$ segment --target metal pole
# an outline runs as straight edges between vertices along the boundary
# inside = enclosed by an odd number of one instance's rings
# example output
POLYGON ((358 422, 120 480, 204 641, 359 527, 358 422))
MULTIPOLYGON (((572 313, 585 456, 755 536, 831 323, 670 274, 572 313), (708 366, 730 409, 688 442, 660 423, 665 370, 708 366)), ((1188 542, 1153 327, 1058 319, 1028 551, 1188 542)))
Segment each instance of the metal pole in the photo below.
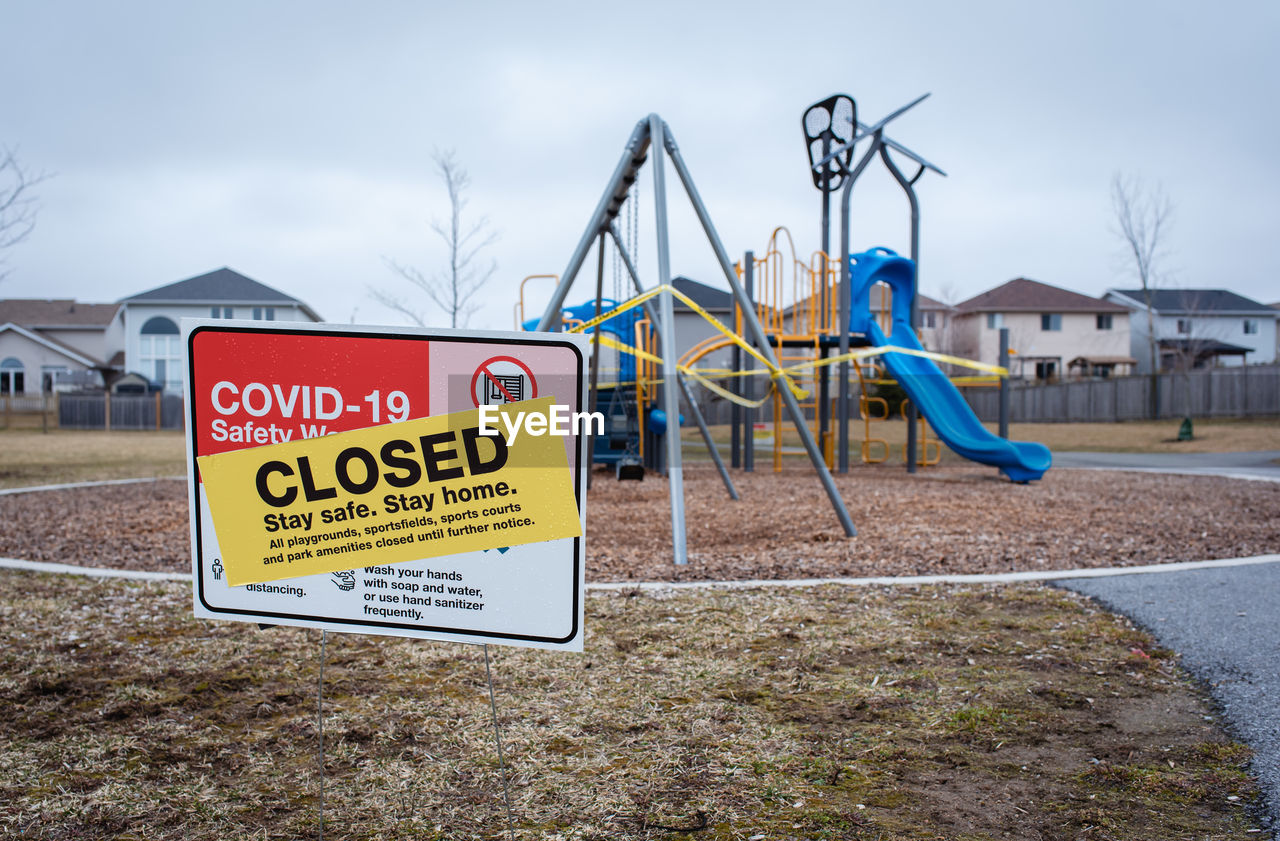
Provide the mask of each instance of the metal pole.
POLYGON ((638 122, 628 141, 622 157, 614 171, 584 233, 577 246, 537 326, 538 331, 559 330, 561 322, 561 310, 568 292, 584 261, 591 245, 596 236, 615 216, 635 178, 635 172, 644 161, 649 144, 649 122, 647 118, 638 122))
MULTIPOLYGON (((672 517, 673 559, 676 565, 687 565, 679 412, 673 297, 668 290, 659 296, 659 312, 662 324, 660 338, 663 361, 663 402, 667 417, 665 444, 672 517)), ((655 223, 656 228, 658 283, 664 286, 671 282, 663 152, 666 127, 658 115, 654 113, 649 115, 649 136, 654 149, 652 164, 654 185, 655 223)))
MULTIPOLYGON (((730 433, 731 467, 738 470, 741 466, 742 416, 745 408, 733 402, 730 408, 730 433)), ((735 344, 731 351, 731 370, 736 374, 742 372, 742 358, 743 354, 740 348, 735 344)), ((741 384, 743 378, 737 378, 737 384, 741 384)))
MULTIPOLYGON (((598 378, 600 362, 600 340, 601 325, 597 325, 593 330, 592 341, 592 360, 589 389, 589 411, 595 414, 598 404, 598 378)), ((594 317, 598 318, 601 314, 602 309, 605 233, 602 229, 597 240, 598 264, 594 317)), ((587 487, 591 487, 593 455, 595 442, 593 438, 588 438, 587 487)))
MULTIPOLYGON (((744 320, 760 352, 775 370, 779 364, 750 302, 737 279, 722 243, 679 152, 677 144, 668 131, 662 136, 663 142, 693 207, 712 246, 722 270, 740 306, 744 307, 744 320)), ((838 518, 847 536, 855 536, 857 532, 841 496, 805 422, 795 397, 779 375, 774 375, 778 390, 838 518)), ((665 129, 655 115, 650 118, 665 129)), ((652 130, 650 135, 656 139, 659 135, 652 130)))
POLYGON ((324 788, 325 772, 323 726, 323 701, 324 667, 326 652, 327 631, 322 628, 322 639, 319 672, 317 717, 319 750, 319 841, 323 841, 324 821, 324 788))
POLYGON ((732 500, 738 500, 739 496, 719 452, 712 439, 709 429, 684 376, 679 373, 678 381, 695 421, 706 444, 712 459, 732 500))
MULTIPOLYGON (((880 158, 893 177, 906 193, 910 207, 910 246, 911 258, 915 266, 915 275, 912 292, 912 302, 910 310, 911 328, 913 332, 918 331, 920 322, 918 297, 919 283, 919 204, 913 185, 915 179, 908 180, 893 162, 886 147, 881 143, 879 151, 880 158)), ((913 401, 909 406, 907 417, 908 428, 907 439, 907 469, 910 474, 917 471, 917 424, 918 410, 913 401)), ((915 177, 917 178, 925 171, 922 165, 915 177)))
MULTIPOLYGON (((745 472, 754 472, 754 422, 757 410, 744 408, 743 429, 743 463, 745 472)), ((748 302, 753 301, 754 289, 754 252, 749 250, 744 255, 744 277, 745 291, 748 302)), ((753 376, 742 377, 743 395, 749 400, 754 400, 755 393, 753 376)), ((753 356, 743 353, 744 370, 753 371, 755 366, 753 356)), ((744 311, 743 320, 745 324, 746 316, 744 311)), ((742 305, 738 303, 740 310, 742 305)))
POLYGON ((492 719, 503 785, 504 797, 508 821, 508 834, 510 839, 514 841, 515 837, 514 828, 514 821, 504 756, 500 734, 493 684, 491 673, 488 647, 485 643, 483 647, 484 651, 486 674, 492 719))
MULTIPOLYGON (((818 298, 820 318, 819 326, 825 331, 825 319, 829 305, 828 272, 828 260, 830 233, 830 189, 831 161, 823 166, 821 195, 822 203, 820 277, 818 298)), ((829 403, 830 367, 823 365, 818 370, 819 393, 817 417, 819 432, 819 443, 825 457, 830 429, 830 407, 829 403)), ((830 152, 831 135, 827 132, 823 132, 823 158, 830 152)), ((820 358, 827 357, 827 346, 820 343, 820 358)))
MULTIPOLYGON (((712 459, 716 466, 731 499, 738 500, 739 496, 725 467, 708 429, 696 404, 693 400, 683 374, 679 374, 679 381, 692 410, 693 414, 712 459)), ((621 241, 615 226, 611 224, 609 230, 637 294, 644 294, 629 253, 621 241)), ((658 331, 661 340, 661 331, 658 326, 659 321, 650 301, 645 301, 642 305, 650 321, 658 331)))
MULTIPOLYGON (((847 356, 850 350, 850 338, 851 296, 849 264, 850 246, 850 212, 852 187, 876 152, 882 136, 878 131, 874 134, 871 148, 863 156, 843 184, 841 197, 840 306, 838 330, 840 339, 840 356, 847 356)), ((843 360, 839 365, 839 391, 838 404, 839 426, 839 473, 848 473, 849 457, 848 423, 849 419, 849 363, 843 360)))
MULTIPOLYGON (((850 253, 849 232, 850 195, 853 182, 851 177, 843 187, 841 202, 841 236, 839 296, 837 330, 839 341, 839 355, 844 358, 850 351, 850 330, 851 298, 849 260, 850 253)), ((846 358, 842 360, 838 365, 838 431, 838 469, 841 474, 847 474, 849 467, 849 379, 850 365, 846 358)))
MULTIPOLYGON (((1010 389, 1009 384, 1009 378, 1007 375, 1000 380, 998 402, 998 433, 1000 438, 1008 439, 1010 389)), ((999 330, 999 365, 1007 370, 1010 364, 1009 345, 1009 328, 1002 326, 999 330)))

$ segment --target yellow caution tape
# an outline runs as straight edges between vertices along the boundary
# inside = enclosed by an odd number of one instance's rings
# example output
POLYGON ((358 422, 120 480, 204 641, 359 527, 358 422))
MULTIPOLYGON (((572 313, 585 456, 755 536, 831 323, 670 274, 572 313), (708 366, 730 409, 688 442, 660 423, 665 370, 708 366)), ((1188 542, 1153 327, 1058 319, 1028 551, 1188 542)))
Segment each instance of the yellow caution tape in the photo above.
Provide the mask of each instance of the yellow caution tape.
POLYGON ((626 353, 630 354, 638 358, 658 364, 662 364, 663 360, 658 356, 614 339, 601 333, 598 337, 598 341, 607 347, 626 353))
POLYGON ((751 400, 734 393, 724 388, 704 377, 695 369, 682 367, 681 372, 712 392, 733 403, 748 408, 759 408, 771 399, 776 389, 776 381, 771 382, 769 389, 763 397, 758 400, 751 400))
POLYGON ((784 370, 771 362, 765 356, 707 312, 699 305, 672 285, 664 284, 626 301, 610 311, 573 327, 569 332, 584 332, 622 313, 642 304, 665 291, 687 306, 740 348, 762 363, 774 379, 781 378, 798 399, 805 399, 809 393, 798 386, 784 370))
MULTIPOLYGON (((793 375, 846 361, 853 362, 890 353, 900 353, 986 372, 997 377, 1008 377, 1008 369, 954 356, 892 345, 861 349, 844 354, 801 363, 783 368, 772 363, 760 352, 679 290, 669 284, 656 287, 626 301, 609 311, 573 327, 569 332, 585 332, 620 314, 643 304, 665 291, 687 306, 733 343, 765 366, 763 370, 733 371, 722 369, 700 369, 678 366, 679 370, 709 390, 734 403, 749 408, 761 407, 771 396, 778 380, 782 380, 798 399, 806 399, 810 393, 795 383, 793 375), (760 401, 753 401, 729 391, 711 381, 708 376, 724 378, 767 375, 774 381, 774 386, 760 401)), ((656 364, 664 364, 661 357, 603 335, 596 337, 602 345, 656 364)), ((990 377, 962 377, 952 379, 956 383, 973 384, 990 382, 990 377)), ((651 386, 663 382, 660 378, 645 382, 651 386)), ((611 385, 631 385, 635 383, 615 383, 611 385)))

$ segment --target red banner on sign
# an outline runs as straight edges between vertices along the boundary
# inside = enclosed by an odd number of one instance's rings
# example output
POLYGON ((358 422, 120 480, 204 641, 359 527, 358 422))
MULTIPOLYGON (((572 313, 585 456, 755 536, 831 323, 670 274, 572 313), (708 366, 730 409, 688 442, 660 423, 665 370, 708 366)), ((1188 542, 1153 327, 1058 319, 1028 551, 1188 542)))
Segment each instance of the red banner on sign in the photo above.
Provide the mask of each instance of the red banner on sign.
POLYGON ((199 332, 191 339, 202 364, 194 371, 191 392, 196 426, 193 430, 199 453, 208 455, 255 446, 292 441, 430 415, 428 339, 362 337, 300 334, 287 335, 229 331, 199 332))

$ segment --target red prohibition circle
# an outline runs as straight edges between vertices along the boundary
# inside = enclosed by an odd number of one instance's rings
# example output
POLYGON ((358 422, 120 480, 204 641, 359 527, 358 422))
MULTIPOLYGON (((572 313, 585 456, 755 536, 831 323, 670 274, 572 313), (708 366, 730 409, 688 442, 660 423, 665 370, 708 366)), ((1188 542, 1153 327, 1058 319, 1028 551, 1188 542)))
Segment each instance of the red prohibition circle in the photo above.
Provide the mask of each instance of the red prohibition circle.
POLYGON ((496 362, 510 362, 519 367, 528 377, 532 394, 527 399, 533 399, 537 397, 537 384, 531 369, 520 360, 510 356, 497 356, 486 360, 480 365, 474 373, 471 381, 470 388, 473 404, 478 408, 480 404, 476 388, 477 382, 482 374, 486 374, 489 365, 496 362))

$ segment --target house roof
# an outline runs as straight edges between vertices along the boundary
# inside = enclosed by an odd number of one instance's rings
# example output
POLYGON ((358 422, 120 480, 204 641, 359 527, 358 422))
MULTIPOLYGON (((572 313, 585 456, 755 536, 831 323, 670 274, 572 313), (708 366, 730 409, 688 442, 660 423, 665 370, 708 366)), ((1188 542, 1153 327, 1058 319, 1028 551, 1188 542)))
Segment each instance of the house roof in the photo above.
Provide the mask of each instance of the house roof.
MULTIPOLYGON (((917 292, 918 306, 921 311, 951 311, 953 307, 921 293, 917 292)), ((885 286, 876 284, 869 291, 869 304, 871 309, 878 311, 883 307, 881 300, 885 286)), ((817 296, 812 295, 801 299, 795 303, 785 308, 788 313, 794 313, 796 309, 805 305, 817 296)), ((838 294, 838 286, 834 294, 838 294)))
POLYGON ((74 329, 103 328, 110 324, 119 308, 119 304, 87 304, 68 299, 0 299, 0 324, 10 322, 32 328, 45 329, 70 328, 74 329))
POLYGON ((1026 278, 1016 278, 1000 286, 982 293, 958 304, 955 309, 961 313, 988 312, 1063 312, 1108 313, 1128 312, 1126 307, 1100 298, 1096 298, 1026 278))
MULTIPOLYGON (((1239 313, 1250 312, 1273 314, 1274 310, 1270 307, 1254 300, 1225 289, 1151 289, 1151 305, 1157 311, 1167 313, 1186 313, 1203 314, 1217 312, 1239 313)), ((1145 294, 1141 288, 1109 291, 1125 297, 1145 308, 1145 294)))
POLYGON ((17 324, 11 322, 0 324, 0 333, 11 332, 22 336, 30 341, 50 349, 86 367, 97 368, 106 367, 102 362, 65 343, 44 335, 39 332, 17 324))
MULTIPOLYGON (((943 303, 924 294, 917 292, 917 301, 919 309, 923 311, 948 311, 953 309, 950 305, 943 303)), ((870 290, 870 304, 873 309, 878 309, 882 306, 880 299, 885 287, 877 285, 870 290)))
POLYGON ((1160 349, 1193 354, 1199 357, 1221 355, 1244 355, 1255 351, 1254 349, 1213 339, 1187 339, 1160 339, 1158 343, 1160 349))
POLYGON ((1079 356, 1073 359, 1068 363, 1068 367, 1080 367, 1084 365, 1114 365, 1121 364, 1136 365, 1137 361, 1134 357, 1119 355, 1099 355, 1087 356, 1079 356))
POLYGON ((228 268, 223 268, 163 286, 122 299, 122 303, 160 303, 175 304, 208 303, 297 305, 310 314, 315 315, 304 303, 297 299, 228 268))
MULTIPOLYGON (((704 309, 711 311, 727 312, 731 310, 733 297, 731 292, 714 288, 680 275, 672 281, 672 285, 704 309)), ((677 299, 673 303, 676 310, 689 311, 689 307, 677 299)))

